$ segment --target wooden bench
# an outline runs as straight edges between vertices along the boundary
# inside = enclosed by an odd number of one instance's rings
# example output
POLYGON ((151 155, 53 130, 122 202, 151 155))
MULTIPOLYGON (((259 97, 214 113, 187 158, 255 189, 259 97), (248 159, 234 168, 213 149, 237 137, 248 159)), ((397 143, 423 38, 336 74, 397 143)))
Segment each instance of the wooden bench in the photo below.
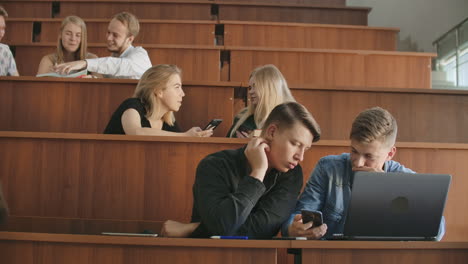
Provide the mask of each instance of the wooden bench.
POLYGON ((362 26, 333 25, 296 23, 260 22, 226 21, 219 21, 224 27, 224 45, 229 46, 247 47, 280 48, 300 48, 323 49, 373 50, 378 50, 395 51, 397 47, 397 35, 400 29, 394 28, 382 28, 362 26))
POLYGON ((377 87, 400 88, 431 88, 431 60, 437 54, 429 53, 371 51, 347 50, 317 49, 287 49, 225 46, 226 50, 230 51, 229 74, 229 80, 247 82, 251 69, 263 64, 274 64, 279 68, 289 83, 318 87, 340 87, 344 86, 351 87, 377 87))
POLYGON ((127 264, 134 263, 148 264, 153 263, 182 263, 205 264, 217 263, 234 264, 240 263, 255 264, 266 264, 277 263, 277 249, 284 249, 289 247, 291 241, 245 240, 190 239, 126 237, 88 235, 52 234, 30 233, 0 232, 0 254, 4 262, 10 264, 33 264, 40 260, 48 264, 78 263, 85 264, 97 263, 106 264, 123 263, 127 264))
POLYGON ((346 263, 387 263, 413 263, 421 261, 432 264, 452 264, 465 263, 468 259, 468 242, 402 242, 314 241, 282 241, 260 240, 226 240, 122 237, 58 234, 28 233, 14 232, 0 232, 0 253, 5 261, 12 264, 33 264, 39 259, 50 264, 73 263, 153 263, 155 259, 162 263, 227 263, 278 263, 278 252, 287 248, 303 249, 303 263, 330 263, 336 259, 346 263))
POLYGON ((398 122, 398 136, 397 141, 408 142, 435 142, 458 143, 468 143, 468 122, 465 114, 468 110, 468 92, 457 90, 414 89, 406 88, 402 89, 390 88, 368 88, 346 87, 330 88, 319 86, 311 87, 291 84, 290 86, 293 96, 311 112, 321 126, 323 139, 348 139, 352 122, 359 113, 365 109, 377 106, 383 107, 392 113, 398 122))
MULTIPOLYGON (((126 98, 132 97, 137 84, 137 80, 101 79, 77 79, 22 77, 18 78, 12 77, 0 77, 0 110, 0 130, 59 132, 86 133, 102 133, 112 114, 126 98)), ((224 118, 223 122, 215 131, 214 136, 225 137, 232 123, 234 114, 233 99, 236 87, 240 87, 240 83, 202 82, 184 82, 183 87, 185 94, 182 106, 176 117, 179 124, 184 131, 194 126, 204 127, 213 118, 224 118)))
MULTIPOLYGON (((147 51, 153 65, 162 64, 176 64, 184 71, 183 75, 183 79, 187 81, 220 81, 220 54, 222 47, 210 46, 176 45, 142 45, 147 51)), ((15 51, 15 57, 19 73, 23 76, 35 76, 40 62, 43 56, 54 52, 56 48, 56 43, 45 43, 21 44, 12 44, 11 46, 15 51)), ((101 57, 110 56, 105 44, 88 44, 89 51, 101 57)))
POLYGON ((267 3, 248 3, 244 1, 238 2, 215 2, 219 8, 218 17, 221 20, 252 21, 279 22, 316 23, 325 24, 367 25, 367 16, 372 8, 360 7, 332 6, 311 5, 303 4, 293 4, 289 3, 285 4, 275 3, 277 4, 267 3))
MULTIPOLYGON (((360 111, 375 106, 380 106, 390 111, 398 121, 399 126, 398 141, 409 142, 427 142, 468 143, 468 126, 464 113, 468 112, 468 91, 455 90, 375 88, 333 87, 310 87, 290 84, 292 95, 312 113, 322 128, 322 139, 335 140, 348 140, 350 126, 360 111)), ((122 101, 133 94, 137 81, 133 80, 101 79, 96 80, 23 77, 0 77, 0 130, 84 133, 101 133, 113 112, 122 101)), ((223 122, 215 131, 215 136, 224 137, 232 124, 234 115, 244 106, 245 94, 248 84, 237 82, 184 82, 183 87, 186 94, 182 107, 176 115, 178 122, 185 129, 195 126, 204 126, 212 117, 224 118, 223 122)))
POLYGON ((31 0, 3 0, 1 4, 5 9, 8 12, 9 18, 29 17, 40 18, 49 18, 53 17, 52 10, 53 1, 31 0))
POLYGON ((321 6, 346 6, 346 0, 214 0, 217 2, 221 3, 238 2, 259 3, 281 4, 303 4, 321 6))
POLYGON ((468 262, 468 244, 465 239, 464 242, 396 242, 360 241, 332 241, 328 242, 318 241, 291 241, 292 248, 302 249, 302 263, 315 263, 319 264, 336 263, 348 263, 352 264, 363 263, 379 263, 383 264, 398 263, 416 263, 439 264, 456 264, 468 262))
MULTIPOLYGON (((74 219, 139 221, 162 222, 168 219, 183 221, 189 221, 192 208, 192 187, 196 168, 200 160, 209 154, 220 150, 237 148, 248 142, 242 139, 208 138, 154 137, 112 135, 17 132, 0 132, 0 179, 3 185, 5 198, 9 204, 10 214, 15 217, 41 217, 74 219)), ((406 143, 397 143, 398 150, 395 159, 413 170, 423 173, 447 173, 453 176, 445 211, 447 231, 444 240, 449 241, 468 240, 468 225, 465 221, 468 215, 463 206, 468 203, 466 192, 468 184, 467 170, 468 144, 406 143)), ((321 157, 332 154, 339 154, 349 151, 349 141, 334 141, 322 140, 315 144, 306 154, 302 164, 305 182, 317 162, 321 157)))
POLYGON ((42 18, 65 17, 73 14, 85 18, 105 18, 109 19, 118 12, 126 11, 134 14, 140 19, 154 19, 197 20, 212 20, 211 7, 214 1, 206 0, 139 0, 135 1, 117 0, 99 0, 95 1, 89 0, 61 0, 57 1, 53 0, 6 0, 1 3, 8 12, 10 17, 29 17, 42 18))
MULTIPOLYGON (((215 21, 192 21, 170 20, 162 20, 140 19, 140 32, 134 43, 137 45, 142 44, 164 44, 187 45, 215 45, 215 21)), ((60 27, 62 22, 62 18, 10 18, 8 21, 8 30, 3 40, 4 43, 31 43, 35 42, 52 43, 57 41, 60 27)), ((107 43, 106 34, 109 23, 109 19, 86 19, 88 43, 107 43)))
MULTIPOLYGON (((220 21, 218 25, 215 21, 160 20, 142 19, 140 23, 140 32, 135 41, 136 44, 164 44, 187 45, 216 45, 259 47, 298 48, 376 50, 396 51, 397 35, 399 28, 384 28, 361 26, 333 25, 317 24, 264 22, 220 21), (215 36, 216 28, 220 28, 215 36)), ((27 43, 40 42, 51 43, 56 41, 62 19, 34 18, 9 18, 8 23, 8 31, 3 39, 3 43, 27 43)), ((86 19, 88 38, 88 43, 106 43, 106 35, 109 19, 86 19)))

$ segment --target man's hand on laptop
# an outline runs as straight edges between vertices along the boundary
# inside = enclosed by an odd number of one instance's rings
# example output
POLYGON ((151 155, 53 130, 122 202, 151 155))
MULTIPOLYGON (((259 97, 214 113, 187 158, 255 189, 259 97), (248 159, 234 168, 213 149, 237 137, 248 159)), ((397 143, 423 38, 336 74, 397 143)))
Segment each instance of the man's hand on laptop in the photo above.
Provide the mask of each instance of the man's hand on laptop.
POLYGON ((319 239, 324 236, 327 230, 327 225, 325 224, 321 224, 323 225, 317 227, 313 227, 313 223, 312 221, 304 224, 302 221, 302 216, 301 214, 297 214, 294 218, 293 222, 292 223, 288 228, 288 235, 291 237, 307 237, 313 239, 319 239))

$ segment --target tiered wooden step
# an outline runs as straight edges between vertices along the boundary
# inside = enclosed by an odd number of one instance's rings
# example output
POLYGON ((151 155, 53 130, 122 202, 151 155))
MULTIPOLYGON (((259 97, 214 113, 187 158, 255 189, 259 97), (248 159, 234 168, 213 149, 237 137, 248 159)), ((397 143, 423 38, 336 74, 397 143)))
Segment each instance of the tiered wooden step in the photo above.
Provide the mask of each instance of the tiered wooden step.
POLYGON ((363 25, 367 25, 367 16, 371 9, 363 7, 329 6, 320 6, 301 4, 278 4, 250 2, 229 2, 218 3, 219 12, 217 17, 221 20, 252 21, 285 22, 311 23, 332 24, 363 25))
MULTIPOLYGON (((4 194, 10 206, 11 215, 17 217, 38 217, 121 220, 136 221, 164 221, 168 219, 186 221, 190 219, 192 204, 192 194, 191 190, 198 162, 207 155, 219 150, 240 147, 248 141, 240 139, 210 138, 151 137, 116 135, 33 133, 23 132, 0 132, 0 179, 4 187, 4 194)), ((448 173, 453 175, 452 182, 445 211, 447 232, 445 238, 450 241, 468 239, 465 220, 468 216, 464 206, 468 201, 465 191, 468 185, 468 178, 463 176, 468 168, 468 144, 398 143, 397 159, 407 166, 421 173, 448 173)), ((303 171, 307 172, 311 171, 319 159, 325 155, 342 153, 349 150, 349 141, 330 141, 324 140, 314 144, 310 152, 306 153, 303 163, 303 171)))
MULTIPOLYGON (((288 48, 317 48, 371 50, 380 50, 395 51, 396 47, 398 28, 384 28, 361 26, 292 23, 254 22, 220 21, 219 24, 213 21, 173 20, 163 20, 141 19, 140 24, 140 33, 134 42, 138 44, 165 44, 188 45, 223 45, 222 39, 224 39, 224 45, 235 46, 288 48)), ((49 19, 45 18, 9 18, 8 23, 8 32, 15 32, 4 35, 3 43, 24 43, 43 42, 48 43, 56 41, 62 18, 49 19)), ((86 19, 87 29, 88 43, 105 43, 109 19, 86 19)))
POLYGON ((224 45, 229 46, 266 48, 298 48, 331 49, 366 50, 375 50, 396 51, 397 35, 400 29, 394 28, 382 28, 362 26, 338 25, 297 23, 254 22, 236 21, 219 21, 224 28, 224 45))
POLYGON ((37 17, 42 18, 65 17, 73 14, 85 18, 105 18, 109 19, 115 14, 123 11, 127 11, 133 13, 140 19, 160 19, 191 20, 208 20, 212 19, 211 8, 214 1, 204 0, 139 0, 135 1, 119 0, 61 0, 57 1, 53 0, 9 0, 1 2, 11 17, 37 17))
MULTIPOLYGON (((147 44, 143 46, 147 51, 153 65, 160 64, 177 64, 184 72, 183 79, 189 81, 218 81, 221 79, 220 74, 220 54, 222 47, 212 46, 176 45, 159 45, 147 44)), ((36 76, 38 66, 43 56, 54 52, 56 48, 56 43, 35 43, 33 44, 14 44, 10 46, 14 48, 17 67, 20 75, 29 76, 36 76)), ((101 57, 110 56, 105 44, 88 44, 89 51, 101 57)))
MULTIPOLYGON (((399 125, 398 141, 409 142, 431 142, 468 143, 468 124, 464 113, 468 112, 468 92, 425 89, 358 88, 348 87, 334 88, 298 86, 291 84, 291 90, 296 99, 311 111, 321 126, 323 134, 321 138, 331 140, 345 140, 349 138, 349 129, 356 115, 364 109, 379 105, 387 109, 397 118, 399 125)), ((0 112, 0 130, 84 133, 102 133, 112 113, 123 100, 131 96, 136 86, 137 80, 71 79, 20 77, 0 77, 0 104, 3 108, 0 112)), ((240 90, 246 90, 247 84, 236 83, 184 82, 183 87, 186 94, 182 107, 176 115, 179 124, 185 129, 195 126, 203 126, 213 118, 224 118, 223 122, 215 131, 215 136, 225 137, 233 121, 233 116, 239 110, 232 98, 240 90)))
POLYGON ((247 82, 251 70, 260 65, 273 64, 279 68, 289 83, 311 86, 334 87, 377 87, 400 88, 431 88, 431 60, 437 54, 429 53, 395 52, 375 51, 316 49, 289 49, 234 47, 226 46, 225 49, 230 51, 230 69, 229 80, 247 82))
MULTIPOLYGON (((0 113, 0 130, 25 131, 65 132, 74 133, 102 133, 112 114, 125 99, 131 97, 137 84, 137 80, 101 79, 66 79, 62 78, 6 77, 0 77, 0 99, 2 107, 0 113)), ((186 95, 183 100, 183 104, 176 117, 182 129, 186 130, 194 126, 203 127, 213 118, 223 118, 223 122, 215 131, 214 136, 225 137, 233 121, 234 114, 234 90, 242 84, 232 83, 204 82, 184 82, 183 88, 186 95)))

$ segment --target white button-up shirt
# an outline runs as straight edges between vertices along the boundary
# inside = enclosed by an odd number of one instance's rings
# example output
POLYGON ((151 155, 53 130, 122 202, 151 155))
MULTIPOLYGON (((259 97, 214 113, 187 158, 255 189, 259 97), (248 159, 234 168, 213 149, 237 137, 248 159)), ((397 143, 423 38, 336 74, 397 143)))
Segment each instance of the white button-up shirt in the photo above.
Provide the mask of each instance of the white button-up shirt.
POLYGON ((0 43, 0 76, 14 76, 18 75, 18 71, 17 70, 15 61, 13 56, 8 46, 0 43))
POLYGON ((146 50, 141 47, 136 47, 130 46, 118 57, 106 57, 91 59, 86 59, 87 63, 87 70, 96 73, 103 74, 105 78, 117 78, 136 79, 140 79, 144 72, 152 66, 150 59, 146 50))

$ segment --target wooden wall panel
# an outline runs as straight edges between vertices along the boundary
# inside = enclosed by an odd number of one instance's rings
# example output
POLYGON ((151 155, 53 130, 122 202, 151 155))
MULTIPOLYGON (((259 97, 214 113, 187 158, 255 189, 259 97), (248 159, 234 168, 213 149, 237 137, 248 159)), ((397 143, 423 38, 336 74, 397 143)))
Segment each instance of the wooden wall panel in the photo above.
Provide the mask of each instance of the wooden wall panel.
POLYGON ((431 64, 431 57, 400 56, 376 55, 366 57, 366 72, 368 76, 366 79, 366 84, 371 87, 373 86, 380 87, 424 87, 431 88, 431 73, 432 69, 431 64), (384 78, 391 73, 395 78, 384 78))
POLYGON ((215 0, 216 2, 221 3, 237 2, 240 3, 253 3, 257 4, 258 3, 289 4, 303 4, 307 5, 324 6, 346 6, 346 0, 325 0, 327 1, 319 0, 253 0, 255 1, 249 0, 215 0))
MULTIPOLYGON (((0 116, 0 130, 87 133, 102 133, 112 114, 123 100, 132 96, 137 82, 132 80, 81 80, 53 79, 49 81, 33 78, 25 78, 25 81, 1 81, 0 96, 1 107, 0 116)), ((224 118, 223 122, 215 131, 214 136, 224 137, 233 122, 233 97, 235 86, 212 83, 192 83, 183 85, 185 95, 182 106, 176 116, 179 124, 184 131, 194 126, 204 127, 212 118, 224 118)))
POLYGON ((406 247, 399 249, 330 249, 302 249, 302 263, 332 264, 333 263, 348 263, 352 264, 361 263, 379 263, 383 264, 400 263, 414 263, 437 264, 456 264, 468 262, 468 249, 435 249, 429 248, 423 249, 406 247))
POLYGON ((11 21, 9 18, 6 22, 7 26, 5 35, 2 39, 2 43, 7 44, 14 42, 19 43, 32 43, 33 33, 33 22, 31 21, 11 21))
POLYGON ((166 48, 164 49, 158 48, 147 50, 152 61, 153 65, 166 63, 167 64, 176 64, 183 70, 183 80, 190 81, 220 81, 220 49, 208 49, 174 48, 166 48))
POLYGON ((282 23, 254 23, 221 21, 224 25, 224 45, 229 46, 256 47, 297 48, 338 49, 363 50, 380 50, 395 51, 397 47, 397 29, 372 28, 356 26, 337 26, 282 23))
MULTIPOLYGON (((140 32, 134 42, 134 45, 149 44, 165 44, 188 45, 214 45, 214 36, 215 26, 214 22, 202 21, 198 23, 194 22, 171 21, 145 20, 140 20, 140 32)), ((88 43, 107 43, 106 36, 109 20, 97 19, 86 19, 88 38, 88 43)), ((42 22, 42 29, 40 37, 42 42, 52 42, 56 41, 61 22, 61 20, 56 19, 42 22)))
MULTIPOLYGON (((380 106, 390 111, 395 117, 399 124, 398 140, 405 142, 429 142, 468 143, 468 136, 465 132, 468 128, 468 93, 463 91, 408 89, 327 89, 299 87, 291 85, 292 92, 298 102, 304 104, 315 117, 322 128, 322 138, 330 140, 347 140, 351 123, 360 111, 375 106, 380 106)), ((1 77, 0 82, 0 130, 23 131, 98 133, 102 132, 109 119, 111 114, 124 99, 132 95, 137 82, 128 80, 77 80, 1 77)), ((226 83, 190 82, 184 84, 185 97, 182 107, 176 116, 184 130, 194 126, 203 126, 213 118, 221 118, 225 121, 215 130, 215 135, 224 137, 232 123, 233 117, 239 110, 239 106, 234 104, 233 97, 236 87, 241 90, 240 83, 226 83)))
MULTIPOLYGON (((63 134, 47 135, 38 133, 0 132, 0 148, 5 151, 0 152, 0 179, 3 183, 5 198, 9 202, 11 214, 16 217, 32 216, 62 218, 77 218, 140 221, 163 221, 167 219, 186 221, 190 219, 192 204, 192 187, 195 169, 199 161, 208 154, 224 149, 240 148, 245 140, 211 138, 201 139, 185 138, 149 137, 63 134)), ((468 239, 468 227, 466 223, 468 199, 464 192, 468 185, 467 169, 468 145, 462 144, 399 143, 395 160, 416 171, 423 173, 447 173, 453 176, 445 212, 447 226, 446 241, 458 241, 468 239)), ((340 154, 349 150, 348 141, 324 141, 315 144, 306 154, 303 162, 304 182, 321 157, 332 154, 340 154)))
POLYGON ((218 18, 222 20, 253 21, 284 22, 310 23, 329 24, 364 25, 367 25, 367 16, 370 9, 366 8, 327 8, 302 5, 297 5, 295 6, 291 4, 283 5, 241 4, 243 3, 233 4, 228 3, 219 5, 219 13, 218 18))
POLYGON ((83 18, 112 18, 112 16, 120 12, 125 11, 132 13, 140 19, 165 19, 188 20, 211 20, 211 3, 206 1, 193 1, 190 4, 190 1, 160 2, 132 1, 62 1, 60 4, 60 13, 56 16, 61 17, 65 17, 71 14, 77 15, 83 18))
POLYGON ((14 264, 30 264, 39 263, 60 264, 64 263, 77 264, 95 264, 99 263, 108 264, 123 264, 140 263, 145 264, 156 263, 181 263, 208 264, 223 263, 230 264, 238 263, 267 264, 276 263, 277 247, 287 248, 287 241, 250 241, 242 243, 227 240, 193 239, 146 238, 124 237, 92 236, 48 234, 41 234, 1 233, 0 238, 0 253, 5 263, 14 264))
POLYGON ((5 8, 10 18, 28 17, 29 18, 33 17, 38 18, 52 18, 52 1, 13 1, 2 1, 1 5, 5 8))
POLYGON ((332 89, 328 90, 318 89, 300 89, 290 85, 294 97, 312 113, 322 128, 322 139, 344 140, 349 138, 350 127, 355 117, 362 111, 370 107, 379 106, 389 110, 397 120, 399 126, 398 141, 409 142, 436 142, 459 143, 468 143, 468 135, 464 132, 468 130, 468 93, 463 91, 455 92, 417 89, 359 90, 332 89))
POLYGON ((314 51, 310 50, 295 50, 289 49, 277 50, 236 48, 226 47, 226 49, 231 50, 230 73, 230 81, 238 81, 247 82, 251 70, 258 66, 266 64, 274 64, 279 68, 290 84, 307 85, 315 87, 378 87, 401 88, 431 88, 431 53, 415 55, 415 53, 388 53, 382 56, 377 53, 345 52, 321 50, 314 51), (387 69, 399 69, 393 71, 387 69))
MULTIPOLYGON (((220 54, 220 48, 204 46, 181 46, 177 47, 172 45, 167 46, 157 45, 142 45, 147 51, 153 65, 160 64, 177 64, 183 71, 183 79, 186 81, 220 81, 220 70, 219 66, 220 54)), ((41 43, 37 44, 28 44, 14 45, 16 48, 16 61, 18 70, 22 76, 35 76, 41 59, 47 54, 54 52, 55 44, 51 43, 44 44, 41 43)), ((97 45, 89 45, 89 51, 101 57, 110 55, 104 45, 101 44, 97 45)))

